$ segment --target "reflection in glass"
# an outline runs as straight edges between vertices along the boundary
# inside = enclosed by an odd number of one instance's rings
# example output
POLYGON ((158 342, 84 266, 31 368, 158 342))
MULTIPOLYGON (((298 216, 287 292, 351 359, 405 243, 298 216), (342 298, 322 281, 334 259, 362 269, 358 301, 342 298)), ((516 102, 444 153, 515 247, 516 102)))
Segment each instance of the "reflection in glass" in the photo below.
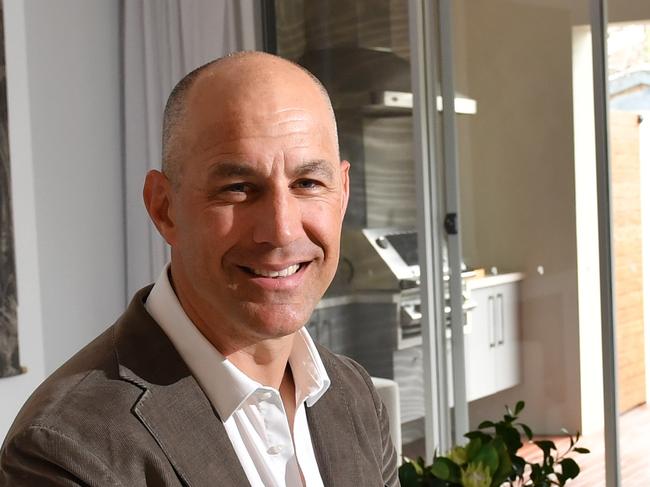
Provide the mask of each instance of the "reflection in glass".
MULTIPOLYGON (((584 471, 572 485, 604 485, 603 389, 594 121, 589 1, 481 0, 453 0, 454 64, 439 69, 454 69, 455 89, 476 103, 471 115, 456 115, 460 203, 460 227, 465 274, 463 281, 465 363, 471 427, 501 416, 504 405, 527 401, 523 419, 538 434, 560 440, 562 428, 586 433, 584 444, 592 453, 579 459, 584 471)), ((352 193, 344 230, 341 264, 334 285, 317 310, 309 326, 321 343, 358 359, 375 376, 393 378, 399 383, 403 450, 410 455, 424 454, 423 423, 424 409, 422 355, 418 333, 421 318, 418 285, 419 260, 411 243, 417 223, 413 158, 409 31, 406 1, 347 1, 275 1, 277 53, 314 71, 330 92, 337 116, 342 158, 352 161, 352 193)), ((649 390, 646 371, 648 334, 642 332, 644 297, 650 286, 642 286, 650 258, 644 258, 642 240, 637 234, 628 241, 635 254, 617 258, 617 280, 634 280, 635 290, 617 297, 619 325, 629 318, 636 334, 628 339, 640 352, 632 357, 634 347, 625 345, 623 367, 629 362, 638 368, 634 385, 620 387, 634 393, 623 419, 635 418, 649 390)), ((629 205, 634 193, 637 207, 621 206, 619 219, 614 207, 617 245, 636 228, 645 233, 647 190, 631 188, 632 182, 645 181, 644 164, 631 171, 623 170, 624 185, 611 190, 629 205)), ((643 74, 637 74, 638 87, 620 81, 615 105, 620 109, 643 96, 643 74)), ((636 144, 642 161, 644 150, 644 126, 636 115, 621 122, 637 130, 636 144)), ((524 455, 534 455, 534 448, 526 447, 524 455)), ((441 160, 435 172, 444 171, 441 160)), ((628 151, 630 138, 621 147, 628 151)))
POLYGON ((317 340, 337 352, 344 353, 358 360, 373 376, 394 379, 399 384, 400 406, 392 432, 398 446, 423 439, 424 395, 420 330, 419 263, 415 230, 417 221, 413 153, 412 95, 411 91, 408 2, 367 0, 350 3, 342 0, 323 1, 275 1, 275 26, 277 53, 306 67, 319 78, 329 92, 337 118, 341 157, 351 162, 351 194, 343 232, 340 266, 335 281, 317 309, 308 327, 317 340))
MULTIPOLYGON (((530 425, 535 433, 563 444, 561 428, 588 433, 583 445, 595 452, 575 459, 583 465, 583 473, 572 485, 604 485, 602 429, 604 425, 599 286, 595 148, 589 1, 539 2, 524 0, 461 0, 453 2, 455 54, 453 66, 457 89, 476 99, 479 108, 475 117, 457 117, 463 258, 468 267, 485 271, 488 277, 469 280, 470 295, 476 303, 470 332, 466 336, 466 370, 471 427, 476 427, 482 420, 500 418, 504 405, 523 400, 527 403, 521 420, 530 425), (475 392, 490 387, 493 393, 477 398, 475 392)), ((537 456, 537 447, 528 444, 521 454, 532 459, 537 456)))

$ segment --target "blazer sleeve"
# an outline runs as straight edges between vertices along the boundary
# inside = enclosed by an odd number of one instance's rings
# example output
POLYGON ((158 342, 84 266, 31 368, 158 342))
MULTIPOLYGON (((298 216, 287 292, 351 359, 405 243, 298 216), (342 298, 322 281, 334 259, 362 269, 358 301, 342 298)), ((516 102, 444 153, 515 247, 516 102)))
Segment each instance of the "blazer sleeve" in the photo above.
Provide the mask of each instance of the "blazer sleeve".
POLYGON ((105 486, 118 487, 122 485, 114 476, 106 464, 75 440, 60 432, 46 426, 30 426, 12 436, 3 447, 0 459, 0 487, 50 487, 105 486))
POLYGON ((390 433, 390 427, 388 413, 376 390, 368 373, 362 366, 352 359, 345 357, 357 370, 364 380, 369 390, 372 397, 380 428, 381 440, 382 476, 384 481, 385 487, 399 487, 399 483, 396 451, 390 433))

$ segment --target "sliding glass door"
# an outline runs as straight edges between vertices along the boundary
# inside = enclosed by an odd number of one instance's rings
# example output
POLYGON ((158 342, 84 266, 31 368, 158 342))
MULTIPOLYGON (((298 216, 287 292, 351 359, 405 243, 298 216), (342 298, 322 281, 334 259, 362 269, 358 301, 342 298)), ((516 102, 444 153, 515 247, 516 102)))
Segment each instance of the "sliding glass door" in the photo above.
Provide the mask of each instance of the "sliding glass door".
MULTIPOLYGON (((582 445, 593 452, 576 458, 583 472, 571 485, 618 486, 617 386, 633 391, 632 410, 645 401, 645 371, 647 334, 639 333, 641 298, 650 286, 639 287, 647 273, 640 236, 621 241, 646 219, 643 187, 631 183, 646 173, 639 161, 646 152, 640 113, 611 116, 610 121, 624 127, 621 143, 612 141, 611 152, 627 152, 632 137, 638 149, 634 168, 610 166, 606 97, 603 0, 358 0, 278 0, 264 3, 266 49, 301 64, 318 76, 330 93, 339 124, 341 156, 351 161, 352 193, 342 241, 342 256, 336 280, 307 326, 318 341, 361 362, 373 376, 395 381, 400 398, 390 394, 392 383, 382 384, 393 415, 393 434, 403 454, 428 458, 465 441, 464 434, 485 420, 501 419, 506 406, 525 401, 521 417, 539 438, 551 438, 561 448, 567 441, 564 430, 583 433, 582 445), (619 347, 626 342, 645 352, 629 358, 619 347), (615 379, 630 373, 636 382, 629 386, 615 379), (610 171, 623 182, 610 188, 610 171), (633 280, 631 291, 615 290, 633 280)), ((618 102, 627 102, 640 91, 622 82, 618 102)), ((520 454, 533 462, 541 456, 533 443, 525 445, 520 454)))
MULTIPOLYGON (((453 418, 457 429, 462 426, 466 407, 470 429, 484 420, 499 419, 505 405, 527 402, 520 419, 531 426, 536 436, 554 440, 562 448, 569 443, 563 430, 583 433, 582 444, 592 453, 574 456, 583 471, 571 486, 612 486, 620 484, 618 411, 627 410, 629 427, 638 429, 645 412, 645 337, 643 326, 642 163, 642 113, 611 113, 608 119, 604 21, 607 13, 601 1, 439 0, 437 13, 439 74, 437 78, 443 98, 466 98, 476 101, 476 113, 442 118, 443 174, 438 184, 446 202, 440 219, 448 237, 443 241, 449 259, 453 367, 465 371, 454 373, 453 395, 457 400, 453 418), (451 229, 445 225, 451 218, 455 224, 451 229)), ((610 73, 620 86, 618 104, 638 103, 642 82, 632 87, 610 73)), ((638 485, 643 469, 629 447, 622 463, 629 455, 631 468, 622 471, 625 485, 638 485)), ((542 455, 532 443, 521 450, 521 455, 533 462, 542 455)), ((642 2, 634 8, 627 2, 617 10, 639 15, 642 2)), ((646 440, 640 433, 629 444, 638 447, 646 440)))

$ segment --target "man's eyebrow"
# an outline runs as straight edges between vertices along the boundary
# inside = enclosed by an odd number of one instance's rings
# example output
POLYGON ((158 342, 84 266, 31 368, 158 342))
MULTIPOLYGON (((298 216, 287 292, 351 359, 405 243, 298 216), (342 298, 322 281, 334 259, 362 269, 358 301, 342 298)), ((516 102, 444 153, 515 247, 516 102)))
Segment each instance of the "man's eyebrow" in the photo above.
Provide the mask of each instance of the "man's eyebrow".
POLYGON ((250 165, 238 162, 226 161, 221 161, 211 166, 209 170, 209 176, 214 177, 235 177, 250 176, 255 174, 255 169, 250 165))
MULTIPOLYGON (((224 178, 235 177, 249 177, 257 174, 257 169, 253 166, 246 163, 230 161, 221 161, 211 166, 208 173, 209 177, 220 177, 224 178)), ((334 179, 334 172, 329 161, 319 159, 306 161, 300 164, 293 172, 293 177, 303 177, 311 175, 318 174, 325 178, 334 179)))
POLYGON ((296 177, 300 177, 307 176, 313 174, 319 174, 328 179, 333 179, 334 175, 334 172, 329 162, 325 160, 311 160, 303 163, 296 169, 295 174, 296 177))

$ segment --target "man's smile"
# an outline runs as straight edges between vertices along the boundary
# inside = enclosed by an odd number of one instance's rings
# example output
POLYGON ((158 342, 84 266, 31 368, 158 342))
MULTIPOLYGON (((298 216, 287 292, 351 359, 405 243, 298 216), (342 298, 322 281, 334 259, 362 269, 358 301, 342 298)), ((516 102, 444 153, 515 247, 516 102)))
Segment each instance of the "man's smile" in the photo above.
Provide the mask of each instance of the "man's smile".
POLYGON ((274 278, 282 278, 290 276, 294 274, 300 270, 301 264, 294 264, 280 270, 274 270, 251 268, 243 268, 253 274, 258 276, 274 278))
POLYGON ((309 265, 309 262, 300 262, 302 263, 297 263, 278 268, 261 267, 237 266, 252 276, 258 277, 279 279, 277 278, 286 278, 294 275, 309 265))

